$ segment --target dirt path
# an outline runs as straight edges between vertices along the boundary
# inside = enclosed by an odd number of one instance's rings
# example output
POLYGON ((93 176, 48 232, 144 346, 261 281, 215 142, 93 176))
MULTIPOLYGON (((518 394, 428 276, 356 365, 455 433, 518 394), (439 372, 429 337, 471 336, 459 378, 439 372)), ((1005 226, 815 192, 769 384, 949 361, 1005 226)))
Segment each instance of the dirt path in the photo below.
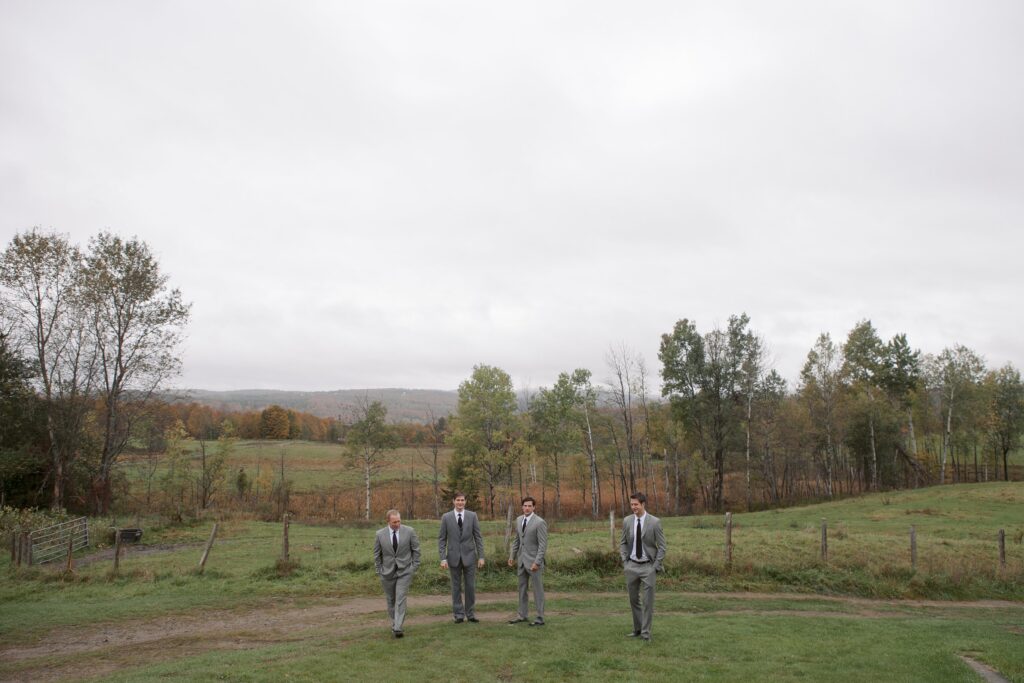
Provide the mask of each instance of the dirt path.
MULTIPOLYGON (((292 602, 254 609, 204 611, 95 625, 85 628, 62 627, 49 632, 33 645, 0 646, 0 661, 24 664, 14 681, 52 681, 80 677, 85 670, 92 676, 214 650, 254 649, 270 644, 299 641, 313 636, 314 630, 340 639, 369 628, 386 628, 382 596, 319 600, 312 606, 299 606, 292 602)), ((743 613, 815 618, 898 618, 905 615, 890 608, 896 606, 944 609, 1018 609, 1024 618, 1024 604, 999 601, 956 602, 879 600, 828 596, 755 593, 672 593, 673 597, 721 599, 739 602, 735 609, 725 608, 707 614, 720 615, 743 613), (758 601, 836 602, 850 607, 842 612, 807 610, 759 609, 758 601)), ((572 600, 587 600, 597 597, 622 597, 616 593, 591 593, 585 594, 551 593, 549 599, 570 602, 570 607, 549 611, 550 615, 573 615, 572 600)), ((448 606, 450 598, 446 595, 410 596, 409 610, 421 610, 448 606)), ((478 604, 515 603, 515 592, 478 594, 478 604)), ((415 615, 410 621, 416 624, 436 623, 450 620, 450 615, 415 615)), ((508 613, 483 611, 477 616, 487 623, 505 621, 508 613)))
POLYGON ((987 665, 963 655, 958 656, 987 683, 1009 683, 1011 682, 993 668, 987 665))

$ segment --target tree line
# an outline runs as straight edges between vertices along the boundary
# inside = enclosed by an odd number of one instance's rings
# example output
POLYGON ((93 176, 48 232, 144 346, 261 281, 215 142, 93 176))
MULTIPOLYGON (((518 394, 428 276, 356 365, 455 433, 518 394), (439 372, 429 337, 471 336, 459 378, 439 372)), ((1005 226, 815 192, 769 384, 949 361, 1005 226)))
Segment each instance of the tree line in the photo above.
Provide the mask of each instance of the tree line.
MULTIPOLYGON (((349 428, 362 414, 362 404, 357 401, 350 414, 324 418, 310 413, 287 408, 275 404, 259 410, 226 410, 195 402, 174 401, 156 407, 155 411, 161 414, 161 420, 153 425, 152 435, 155 439, 178 420, 186 434, 195 440, 218 440, 227 424, 234 436, 241 439, 296 440, 334 443, 344 441, 349 428)), ((430 436, 430 425, 405 422, 391 425, 398 445, 414 445, 425 442, 430 436)))
POLYGON ((1024 430, 1024 383, 1013 364, 990 369, 979 353, 956 343, 932 355, 913 348, 903 332, 884 341, 869 320, 859 321, 839 343, 823 332, 809 350, 796 385, 790 387, 769 362, 766 339, 751 327, 748 315, 732 315, 724 327, 700 331, 694 321, 682 319, 661 337, 659 349, 661 396, 652 396, 646 359, 622 346, 608 351, 605 382, 595 386, 589 369, 566 371, 549 387, 523 391, 519 402, 508 373, 498 368, 480 364, 459 388, 458 410, 450 425, 454 453, 447 472, 447 490, 463 490, 491 515, 499 514, 521 495, 539 491, 551 513, 561 517, 564 490, 570 485, 595 518, 608 508, 625 510, 630 490, 645 490, 658 508, 675 514, 765 507, 895 488, 1011 477, 1010 453, 1019 448, 1024 430))
MULTIPOLYGON (((1012 477, 1010 454, 1020 446, 1024 423, 1024 386, 1013 364, 991 369, 978 352, 955 343, 936 354, 921 353, 902 332, 885 341, 869 320, 858 321, 841 341, 823 332, 814 342, 793 387, 770 365, 767 342, 745 314, 731 316, 726 325, 701 331, 694 320, 681 319, 662 335, 658 352, 660 392, 651 389, 654 376, 642 356, 623 346, 609 349, 602 382, 583 367, 561 373, 549 387, 515 389, 507 371, 479 364, 459 387, 457 413, 450 419, 425 414, 423 425, 391 424, 380 401, 363 400, 346 422, 271 406, 259 411, 226 412, 198 404, 164 400, 164 383, 179 371, 178 348, 190 311, 144 242, 101 232, 82 249, 61 235, 36 229, 15 236, 0 258, 0 503, 87 507, 101 514, 110 510, 117 461, 127 452, 183 454, 182 439, 200 441, 202 478, 222 478, 222 460, 206 459, 205 442, 218 440, 220 454, 237 438, 324 440, 344 444, 344 455, 363 473, 363 513, 369 518, 375 479, 400 444, 424 447, 435 511, 454 489, 464 491, 485 514, 498 515, 526 492, 539 498, 546 515, 585 511, 596 518, 610 509, 625 509, 630 491, 645 490, 656 508, 675 514, 780 505, 892 488, 1012 477), (443 472, 441 448, 452 449, 443 472)), ((189 479, 190 496, 205 507, 215 483, 189 479)))

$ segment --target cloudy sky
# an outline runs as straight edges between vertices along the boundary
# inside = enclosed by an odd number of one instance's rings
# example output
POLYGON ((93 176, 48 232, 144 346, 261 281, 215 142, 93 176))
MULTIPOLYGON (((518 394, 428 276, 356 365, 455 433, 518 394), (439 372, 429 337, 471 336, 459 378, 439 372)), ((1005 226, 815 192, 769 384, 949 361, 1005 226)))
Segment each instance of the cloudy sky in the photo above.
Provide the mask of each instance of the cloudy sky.
POLYGON ((105 2, 5 0, 0 5, 0 240, 36 225, 65 233, 81 244, 102 228, 146 240, 193 308, 180 385, 208 389, 455 388, 478 363, 499 365, 520 385, 546 385, 561 371, 587 366, 603 380, 609 346, 624 344, 645 357, 655 375, 659 337, 685 316, 703 332, 745 310, 771 347, 777 368, 792 381, 820 331, 841 340, 859 319, 870 318, 884 338, 903 331, 925 353, 963 342, 995 364, 1022 364, 1024 218, 1024 3, 1012 1, 789 2, 254 2, 105 2))

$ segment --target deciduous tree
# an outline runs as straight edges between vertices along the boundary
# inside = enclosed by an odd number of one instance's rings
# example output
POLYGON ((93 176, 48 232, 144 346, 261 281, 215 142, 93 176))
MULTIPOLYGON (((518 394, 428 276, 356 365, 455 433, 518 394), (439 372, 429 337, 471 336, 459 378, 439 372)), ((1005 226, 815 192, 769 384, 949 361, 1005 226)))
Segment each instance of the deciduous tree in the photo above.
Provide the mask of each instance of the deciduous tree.
POLYGON ((365 520, 371 520, 371 493, 372 479, 386 463, 386 456, 397 446, 397 439, 393 429, 386 423, 387 409, 380 401, 369 401, 364 398, 356 403, 356 421, 351 424, 347 432, 347 454, 351 461, 357 463, 363 473, 365 492, 365 520))
POLYGON ((83 296, 88 310, 97 353, 97 367, 101 409, 99 420, 101 437, 97 481, 97 511, 104 514, 109 510, 111 474, 116 461, 127 445, 133 423, 148 407, 150 401, 164 382, 179 371, 180 361, 176 353, 190 314, 190 305, 183 301, 180 291, 168 287, 169 277, 161 271, 157 260, 146 243, 136 238, 125 240, 106 231, 91 239, 82 274, 83 296))
POLYGON ((1009 453, 1019 447, 1024 433, 1024 384, 1019 371, 1012 364, 1008 364, 989 374, 987 381, 991 387, 990 397, 991 437, 1002 456, 1004 480, 1009 482, 1008 461, 1009 453))
POLYGON ((0 291, 6 303, 5 310, 15 325, 16 336, 8 341, 19 342, 30 354, 36 368, 34 379, 41 395, 46 428, 52 508, 61 508, 64 503, 66 478, 73 458, 82 452, 82 432, 96 376, 96 346, 90 334, 89 316, 82 283, 82 254, 64 235, 34 229, 15 236, 0 258, 0 291))
POLYGON ((843 372, 853 391, 858 392, 867 399, 867 414, 869 430, 870 456, 870 490, 879 490, 879 478, 876 430, 877 413, 876 398, 880 392, 884 370, 885 348, 870 320, 859 321, 850 332, 842 350, 843 360, 843 372))
POLYGON ((288 439, 290 428, 288 413, 285 409, 277 405, 271 405, 266 408, 260 413, 259 424, 259 436, 262 439, 275 440, 283 440, 288 439))
POLYGON ((952 445, 954 415, 965 395, 975 389, 982 378, 985 368, 984 360, 974 351, 960 344, 956 344, 943 350, 939 356, 927 358, 927 373, 930 385, 941 396, 940 409, 944 416, 945 426, 943 434, 940 462, 940 483, 945 483, 946 466, 952 445))
POLYGON ((702 336, 697 331, 695 324, 686 319, 678 321, 670 334, 663 334, 658 358, 662 361, 663 395, 670 399, 678 416, 698 439, 704 456, 712 464, 713 480, 707 495, 711 509, 722 512, 724 505, 725 456, 744 416, 740 407, 743 394, 744 361, 752 357, 752 347, 759 338, 749 330, 749 316, 742 315, 731 316, 726 330, 714 329, 702 336))
POLYGON ((801 373, 801 383, 798 392, 810 417, 815 433, 815 451, 824 476, 825 492, 829 498, 834 495, 834 476, 841 436, 839 409, 843 387, 841 375, 842 361, 841 351, 833 341, 828 333, 821 333, 809 352, 801 373))
POLYGON ((539 453, 552 462, 554 471, 555 497, 555 517, 561 517, 561 467, 563 457, 581 443, 581 431, 575 408, 582 402, 573 376, 568 373, 561 373, 555 383, 550 389, 542 387, 532 401, 529 412, 531 423, 530 439, 539 453))
POLYGON ((465 492, 468 500, 471 493, 479 491, 479 484, 486 486, 488 510, 492 516, 500 485, 511 486, 511 475, 515 452, 512 447, 516 437, 516 399, 510 376, 499 368, 482 364, 474 367, 471 377, 459 385, 458 392, 458 411, 453 420, 452 440, 455 452, 449 466, 449 487, 465 492))

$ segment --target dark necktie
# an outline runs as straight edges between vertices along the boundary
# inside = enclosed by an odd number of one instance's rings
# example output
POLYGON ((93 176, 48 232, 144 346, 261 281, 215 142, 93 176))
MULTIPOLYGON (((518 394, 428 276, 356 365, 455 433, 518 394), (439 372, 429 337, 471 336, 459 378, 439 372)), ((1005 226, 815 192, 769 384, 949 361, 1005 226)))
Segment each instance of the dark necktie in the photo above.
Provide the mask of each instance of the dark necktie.
POLYGON ((635 535, 635 545, 636 547, 635 554, 638 560, 643 560, 644 556, 643 547, 641 539, 642 529, 640 518, 638 517, 637 519, 635 535))
POLYGON ((396 530, 393 530, 392 537, 392 546, 394 551, 397 552, 398 545, 397 532, 396 530))
POLYGON ((525 532, 527 524, 527 519, 529 518, 524 517, 522 527, 522 533, 525 534, 525 532))
POLYGON ((463 530, 463 522, 462 515, 458 514, 457 518, 458 522, 458 526, 460 531, 460 538, 463 530))

